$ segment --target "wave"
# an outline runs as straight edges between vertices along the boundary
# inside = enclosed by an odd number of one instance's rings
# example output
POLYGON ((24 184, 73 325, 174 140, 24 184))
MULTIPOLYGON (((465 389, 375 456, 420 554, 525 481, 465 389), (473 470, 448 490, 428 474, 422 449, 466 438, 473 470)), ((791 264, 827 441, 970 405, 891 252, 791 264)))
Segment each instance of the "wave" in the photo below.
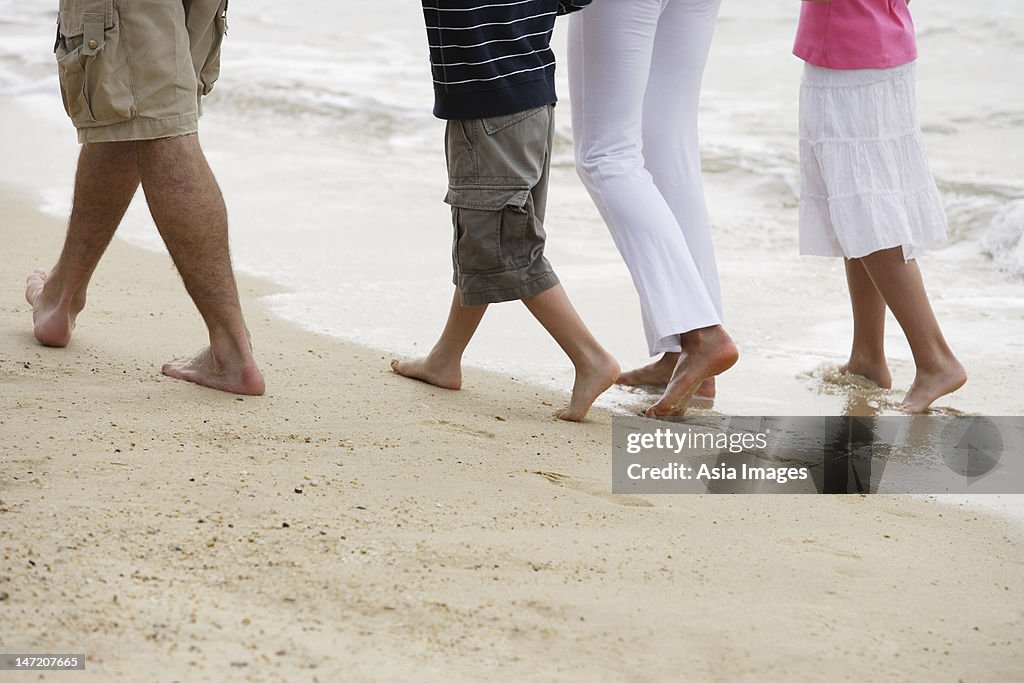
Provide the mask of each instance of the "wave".
POLYGON ((964 241, 977 244, 981 253, 990 258, 997 269, 1016 277, 1024 276, 1024 189, 1017 186, 989 183, 940 181, 940 188, 945 198, 951 241, 964 241))

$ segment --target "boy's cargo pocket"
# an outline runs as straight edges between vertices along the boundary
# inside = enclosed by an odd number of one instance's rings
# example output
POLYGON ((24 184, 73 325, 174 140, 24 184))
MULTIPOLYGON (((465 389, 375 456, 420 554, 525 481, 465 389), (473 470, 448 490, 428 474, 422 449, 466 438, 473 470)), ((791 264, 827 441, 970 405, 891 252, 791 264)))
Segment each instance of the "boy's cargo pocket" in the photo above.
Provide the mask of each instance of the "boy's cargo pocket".
POLYGON ((529 188, 450 188, 444 200, 452 206, 455 229, 453 260, 457 270, 463 273, 488 274, 520 269, 530 264, 531 256, 527 235, 531 217, 527 207, 530 192, 529 188))
POLYGON ((488 135, 493 135, 502 130, 536 115, 549 109, 551 105, 545 105, 509 115, 481 119, 482 126, 488 135))
POLYGON ((58 21, 59 37, 55 51, 63 100, 66 111, 78 129, 108 125, 132 119, 136 111, 133 87, 128 59, 122 42, 113 0, 61 0, 58 21))

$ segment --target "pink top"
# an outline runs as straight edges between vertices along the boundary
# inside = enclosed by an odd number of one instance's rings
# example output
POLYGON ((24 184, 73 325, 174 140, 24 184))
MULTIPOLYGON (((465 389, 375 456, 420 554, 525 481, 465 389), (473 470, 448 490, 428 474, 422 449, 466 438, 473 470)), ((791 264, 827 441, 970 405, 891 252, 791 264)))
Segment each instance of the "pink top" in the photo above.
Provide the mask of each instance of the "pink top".
POLYGON ((889 68, 905 64, 917 58, 914 28, 906 0, 809 0, 802 3, 799 25, 793 53, 812 65, 833 69, 856 69, 889 68))

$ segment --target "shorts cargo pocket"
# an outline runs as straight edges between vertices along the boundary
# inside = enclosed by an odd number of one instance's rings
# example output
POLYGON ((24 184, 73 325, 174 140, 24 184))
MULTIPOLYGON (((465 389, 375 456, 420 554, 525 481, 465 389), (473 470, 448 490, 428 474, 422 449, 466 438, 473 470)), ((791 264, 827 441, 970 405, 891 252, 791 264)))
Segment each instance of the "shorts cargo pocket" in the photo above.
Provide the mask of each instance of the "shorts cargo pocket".
POLYGON ((129 62, 122 42, 113 0, 61 0, 58 18, 58 39, 55 52, 62 95, 66 111, 77 127, 84 128, 108 125, 129 120, 134 116, 136 109, 129 62))
POLYGON ((221 0, 214 18, 212 34, 209 38, 210 45, 206 53, 205 58, 201 57, 197 61, 197 65, 202 63, 196 75, 199 83, 199 94, 204 96, 210 94, 220 74, 222 44, 227 31, 227 24, 228 0, 221 0))
POLYGON ((496 273, 523 268, 530 263, 531 251, 527 242, 530 215, 526 207, 529 199, 529 189, 519 188, 450 188, 444 201, 452 205, 455 229, 453 249, 453 261, 458 272, 482 274, 496 273))

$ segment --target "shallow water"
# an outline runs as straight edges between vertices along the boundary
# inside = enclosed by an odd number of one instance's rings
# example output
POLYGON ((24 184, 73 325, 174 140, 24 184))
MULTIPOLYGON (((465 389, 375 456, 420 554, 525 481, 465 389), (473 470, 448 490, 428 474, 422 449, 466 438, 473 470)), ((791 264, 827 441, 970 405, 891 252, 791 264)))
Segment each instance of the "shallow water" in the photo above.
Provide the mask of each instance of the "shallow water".
MULTIPOLYGON (((234 256, 240 270, 274 280, 288 290, 266 301, 276 313, 305 327, 404 355, 428 349, 442 326, 450 295, 449 214, 444 204, 443 124, 430 116, 432 99, 421 15, 416 3, 400 0, 361 3, 309 0, 301 11, 270 0, 255 0, 233 8, 221 82, 205 106, 202 138, 230 205, 234 256)), ((834 382, 819 366, 834 367, 843 361, 851 329, 840 263, 796 256, 797 158, 795 124, 800 63, 789 54, 798 4, 787 0, 725 4, 705 81, 702 117, 705 169, 730 329, 744 351, 741 363, 722 380, 715 410, 730 413, 807 414, 895 410, 901 394, 834 382)), ((1019 413, 1024 400, 1006 378, 1020 376, 1024 329, 1024 75, 1024 24, 1017 0, 994 0, 983 5, 937 0, 914 8, 920 39, 920 109, 932 162, 951 220, 951 244, 921 260, 936 308, 953 345, 973 373, 969 387, 940 403, 944 409, 995 414, 1019 413)), ((612 242, 572 169, 568 101, 558 106, 559 129, 548 221, 550 257, 585 320, 626 367, 646 361, 636 296, 612 242)), ((49 211, 64 215, 68 206, 74 137, 62 117, 52 64, 53 10, 40 4, 0 0, 0 91, 37 114, 68 160, 65 172, 41 167, 37 186, 49 211)), ((555 345, 516 303, 493 307, 467 357, 468 363, 501 371, 518 380, 569 387, 572 369, 555 345)), ((136 202, 119 235, 137 245, 162 248, 144 206, 136 202)), ((913 377, 909 351, 893 321, 889 337, 896 385, 905 389, 913 377)), ((601 403, 632 412, 650 401, 651 393, 614 390, 601 403)), ((564 54, 565 24, 556 31, 556 47, 564 54)), ((6 170, 23 181, 31 169, 6 170)), ((567 93, 564 69, 559 74, 561 94, 567 93)))

